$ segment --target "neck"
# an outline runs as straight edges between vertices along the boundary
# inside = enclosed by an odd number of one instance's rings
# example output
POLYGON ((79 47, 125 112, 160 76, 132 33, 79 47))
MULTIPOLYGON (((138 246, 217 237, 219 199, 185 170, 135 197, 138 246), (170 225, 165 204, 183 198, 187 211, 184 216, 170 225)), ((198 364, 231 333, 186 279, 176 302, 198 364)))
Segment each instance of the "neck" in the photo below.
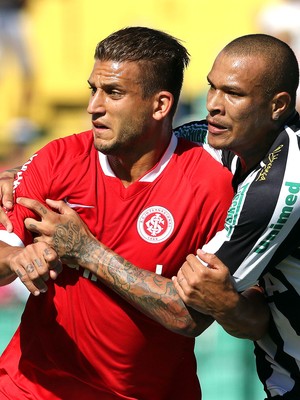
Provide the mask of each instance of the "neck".
POLYGON ((268 153, 271 147, 274 142, 280 131, 280 130, 275 134, 274 132, 274 135, 270 135, 270 140, 266 140, 264 144, 258 144, 247 150, 239 153, 236 153, 239 157, 241 165, 241 169, 240 174, 243 175, 251 170, 258 165, 261 161, 268 153))
POLYGON ((147 149, 145 144, 143 151, 140 153, 138 153, 135 147, 131 152, 125 154, 123 151, 121 155, 109 155, 108 158, 109 163, 116 176, 120 179, 125 187, 127 187, 138 180, 143 176, 150 170, 159 162, 166 150, 169 145, 171 136, 170 134, 169 137, 164 140, 160 140, 159 144, 155 144, 151 146, 147 149))

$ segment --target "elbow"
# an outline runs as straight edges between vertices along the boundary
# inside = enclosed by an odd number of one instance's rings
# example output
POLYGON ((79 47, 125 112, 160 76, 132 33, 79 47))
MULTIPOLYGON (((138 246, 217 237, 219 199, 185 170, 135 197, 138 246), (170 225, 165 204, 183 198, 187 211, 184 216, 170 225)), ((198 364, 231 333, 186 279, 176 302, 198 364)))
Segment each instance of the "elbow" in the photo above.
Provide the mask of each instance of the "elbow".
POLYGON ((196 324, 194 323, 187 324, 183 323, 175 326, 172 330, 173 332, 187 337, 194 338, 195 338, 201 334, 206 328, 206 327, 203 329, 196 324))
POLYGON ((211 316, 200 313, 190 308, 188 313, 185 318, 178 318, 176 325, 173 330, 174 332, 187 337, 195 338, 205 331, 214 321, 214 320, 211 316))

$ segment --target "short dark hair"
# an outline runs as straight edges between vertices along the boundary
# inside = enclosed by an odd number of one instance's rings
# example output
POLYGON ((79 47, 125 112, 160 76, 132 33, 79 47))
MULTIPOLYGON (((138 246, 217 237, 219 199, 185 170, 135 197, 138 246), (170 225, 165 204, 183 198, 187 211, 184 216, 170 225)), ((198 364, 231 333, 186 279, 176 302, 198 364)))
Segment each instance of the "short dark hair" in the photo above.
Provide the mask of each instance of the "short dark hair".
POLYGON ((277 93, 284 91, 288 92, 291 97, 291 106, 295 107, 296 99, 296 93, 299 83, 299 67, 297 59, 293 51, 288 44, 270 35, 264 34, 249 34, 235 39, 225 46, 222 51, 234 56, 251 56, 263 58, 266 63, 266 68, 262 81, 264 82, 266 95, 272 97, 277 93))
POLYGON ((184 69, 188 66, 189 60, 189 54, 186 48, 181 44, 179 40, 164 32, 150 28, 149 27, 127 27, 113 33, 98 43, 94 56, 96 60, 106 61, 129 62, 136 62, 140 64, 140 69, 143 73, 142 78, 143 94, 146 98, 161 90, 166 90, 172 93, 174 97, 174 103, 171 114, 174 115, 178 103, 183 81, 184 69))

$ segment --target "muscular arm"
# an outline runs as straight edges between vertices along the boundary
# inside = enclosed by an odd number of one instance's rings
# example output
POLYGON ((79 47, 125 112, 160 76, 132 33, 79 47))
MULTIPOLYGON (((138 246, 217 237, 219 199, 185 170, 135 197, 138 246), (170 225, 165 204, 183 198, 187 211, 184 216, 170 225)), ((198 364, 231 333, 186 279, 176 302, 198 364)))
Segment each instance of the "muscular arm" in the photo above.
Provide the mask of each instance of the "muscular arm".
POLYGON ((61 214, 53 212, 35 200, 21 198, 17 202, 31 209, 41 216, 42 222, 30 218, 25 221, 26 228, 39 234, 38 241, 45 241, 55 249, 64 263, 77 263, 92 272, 102 282, 140 311, 161 324, 171 331, 193 337, 197 336, 214 321, 210 316, 202 315, 194 310, 188 309, 176 291, 171 280, 133 265, 122 257, 118 255, 98 241, 91 233, 87 227, 81 220, 79 216, 63 202, 47 201, 50 206, 57 209, 61 214))
POLYGON ((76 260, 79 264, 92 272, 104 283, 136 308, 142 312, 163 325, 167 328, 181 334, 183 333, 193 336, 199 334, 213 321, 208 317, 203 318, 204 325, 198 313, 194 313, 193 320, 190 312, 178 295, 171 280, 158 275, 135 266, 100 243, 80 233, 73 235, 69 233, 72 231, 72 224, 57 225, 57 234, 62 235, 58 238, 55 234, 53 238, 56 243, 60 242, 65 239, 69 238, 69 244, 73 241, 74 246, 69 254, 71 259, 77 251, 76 260))
POLYGON ((200 312, 210 315, 229 333, 234 336, 254 340, 260 339, 266 332, 269 324, 270 312, 261 288, 254 286, 246 290, 242 293, 238 293, 234 286, 233 281, 228 269, 215 255, 199 252, 200 257, 209 267, 205 266, 193 255, 189 255, 186 261, 178 272, 177 277, 173 278, 175 287, 183 301, 189 306, 200 312))

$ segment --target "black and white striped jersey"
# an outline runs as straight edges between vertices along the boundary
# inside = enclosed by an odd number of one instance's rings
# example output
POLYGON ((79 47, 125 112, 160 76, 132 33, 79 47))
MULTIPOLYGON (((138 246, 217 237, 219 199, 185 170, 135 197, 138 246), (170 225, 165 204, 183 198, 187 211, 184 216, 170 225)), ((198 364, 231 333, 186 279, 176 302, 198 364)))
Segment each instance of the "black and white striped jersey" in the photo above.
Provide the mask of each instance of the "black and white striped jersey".
MULTIPOLYGON (((264 287, 272 314, 272 321, 268 335, 256 343, 257 368, 259 376, 263 383, 267 394, 270 398, 288 392, 300 399, 300 227, 300 129, 299 114, 283 128, 263 160, 242 179, 238 180, 233 176, 235 195, 229 209, 224 229, 215 236, 203 249, 208 252, 215 253, 229 268, 235 280, 237 289, 241 291, 258 282, 264 287)), ((201 143, 214 157, 225 165, 234 173, 239 164, 238 157, 228 151, 210 151, 206 141, 206 121, 190 123, 174 130, 176 134, 201 143)))

